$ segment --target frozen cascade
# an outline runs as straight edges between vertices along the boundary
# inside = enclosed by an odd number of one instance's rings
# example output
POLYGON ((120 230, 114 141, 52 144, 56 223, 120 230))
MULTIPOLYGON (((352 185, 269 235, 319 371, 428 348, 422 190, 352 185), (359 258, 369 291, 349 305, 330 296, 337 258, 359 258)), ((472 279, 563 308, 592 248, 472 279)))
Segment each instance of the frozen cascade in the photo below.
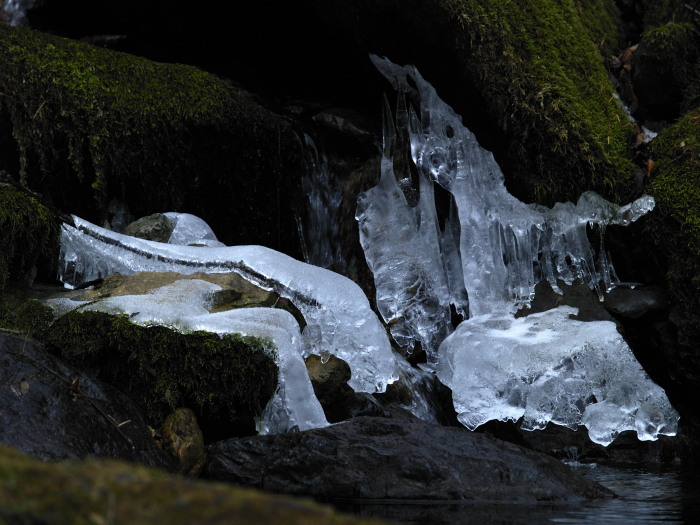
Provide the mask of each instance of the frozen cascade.
POLYGON ((586 425, 592 440, 608 445, 621 430, 636 430, 640 439, 656 439, 659 434, 675 435, 678 418, 663 391, 648 378, 610 322, 581 323, 568 319, 573 310, 563 308, 516 320, 512 314, 520 307, 529 305, 536 284, 545 278, 556 292, 558 278, 569 284, 578 278, 600 294, 618 281, 603 245, 605 227, 610 224, 628 225, 654 208, 654 199, 645 196, 622 208, 589 191, 583 194, 577 203, 557 203, 552 209, 523 203, 507 192, 502 174, 491 153, 481 148, 473 135, 412 66, 399 66, 373 55, 372 61, 400 93, 395 125, 385 109, 383 158, 380 184, 359 196, 357 217, 366 258, 375 278, 378 307, 398 343, 410 346, 416 340, 422 344, 441 381, 451 388, 459 419, 471 429, 491 419, 516 420, 523 416, 526 429, 541 428, 550 421, 567 426, 586 425), (402 188, 408 182, 404 174, 394 172, 397 132, 410 138, 411 155, 419 175, 419 202, 410 207, 402 188), (432 183, 437 183, 450 192, 456 212, 440 231, 436 217, 432 183), (469 317, 448 338, 449 305, 468 309, 469 317), (600 246, 592 249, 585 229, 595 226, 600 230, 600 246), (404 92, 420 102, 420 116, 402 102, 404 92), (459 245, 455 243, 455 216, 459 226, 459 245))
POLYGON ((385 330, 370 308, 368 301, 361 289, 350 280, 333 272, 304 263, 271 249, 259 246, 215 247, 200 247, 166 244, 131 237, 106 230, 74 216, 75 226, 63 225, 59 261, 59 276, 64 283, 73 286, 92 281, 114 273, 131 274, 140 271, 175 271, 186 275, 200 271, 209 273, 236 272, 245 279, 291 300, 304 316, 307 324, 301 336, 301 347, 303 355, 328 352, 347 362, 351 368, 352 378, 349 383, 354 390, 364 392, 384 392, 388 383, 397 379, 396 364, 385 330))
POLYGON ((266 406, 259 425, 260 434, 280 433, 294 429, 302 430, 328 426, 323 410, 314 393, 301 352, 301 336, 298 323, 288 311, 271 308, 243 308, 214 313, 209 313, 212 294, 222 287, 199 279, 187 279, 164 286, 143 295, 116 296, 85 304, 80 309, 117 314, 129 314, 132 322, 145 325, 154 324, 164 325, 183 332, 201 330, 221 335, 235 333, 258 337, 273 343, 279 369, 278 384, 275 394, 266 406))

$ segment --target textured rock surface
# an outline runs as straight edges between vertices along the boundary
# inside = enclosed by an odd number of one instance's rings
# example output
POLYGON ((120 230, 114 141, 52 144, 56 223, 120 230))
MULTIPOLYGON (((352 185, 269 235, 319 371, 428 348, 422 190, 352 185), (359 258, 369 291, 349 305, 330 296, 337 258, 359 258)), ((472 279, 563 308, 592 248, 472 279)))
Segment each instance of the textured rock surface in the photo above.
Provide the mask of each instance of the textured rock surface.
POLYGON ((418 499, 524 502, 547 501, 564 501, 611 496, 608 490, 575 474, 567 467, 554 459, 484 435, 471 433, 463 429, 441 427, 414 420, 397 420, 362 417, 324 429, 291 434, 240 439, 220 442, 209 448, 209 458, 205 471, 206 477, 271 491, 293 494, 307 494, 325 498, 418 499))
POLYGON ((23 337, 0 332, 0 442, 43 460, 54 460, 92 456, 123 459, 172 470, 174 463, 156 444, 136 405, 115 389, 92 378, 46 353, 43 347, 23 337))
POLYGON ((160 472, 113 461, 64 462, 60 463, 42 462, 5 447, 0 447, 0 522, 24 524, 88 525, 113 523, 141 525, 166 523, 170 525, 225 525, 233 523, 240 525, 277 524, 282 525, 379 525, 378 521, 340 515, 329 508, 308 501, 273 495, 213 483, 195 482, 160 472))
POLYGON ((184 474, 195 477, 200 473, 206 459, 203 435, 197 423, 196 416, 192 410, 180 407, 167 417, 163 425, 162 433, 164 449, 177 459, 179 466, 178 470, 184 474))

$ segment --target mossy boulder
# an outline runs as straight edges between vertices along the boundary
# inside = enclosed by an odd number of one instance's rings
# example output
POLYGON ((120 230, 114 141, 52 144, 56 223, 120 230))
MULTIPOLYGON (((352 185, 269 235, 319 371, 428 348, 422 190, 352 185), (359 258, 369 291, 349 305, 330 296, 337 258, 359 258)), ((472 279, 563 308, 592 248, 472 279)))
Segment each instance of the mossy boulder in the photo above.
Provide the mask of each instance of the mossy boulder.
POLYGON ((219 336, 215 334, 198 332, 183 334, 162 326, 142 326, 132 323, 127 316, 116 316, 98 312, 70 311, 51 324, 46 340, 56 348, 67 362, 92 372, 100 379, 125 393, 143 408, 151 426, 159 428, 166 416, 176 408, 185 407, 194 410, 207 440, 216 440, 225 436, 250 434, 255 432, 254 418, 260 414, 276 388, 278 370, 272 355, 269 343, 257 338, 234 335, 219 336))
POLYGON ((57 207, 99 223, 106 218, 108 204, 113 198, 126 202, 136 217, 165 210, 191 212, 205 219, 227 244, 263 244, 294 255, 299 248, 292 214, 301 166, 301 145, 290 123, 260 106, 246 93, 222 79, 191 66, 160 63, 21 28, 0 26, 0 152, 5 169, 19 174, 26 185, 52 199, 57 207))
POLYGON ((575 200, 584 189, 592 189, 618 199, 630 181, 631 165, 627 157, 627 147, 632 128, 615 99, 597 45, 591 38, 591 19, 581 15, 594 12, 613 28, 617 25, 610 2, 512 2, 484 2, 480 0, 444 0, 433 2, 412 1, 403 2, 359 0, 352 2, 313 2, 327 25, 334 28, 338 38, 360 42, 363 48, 401 63, 414 63, 425 78, 435 85, 439 94, 463 116, 466 125, 475 132, 484 146, 493 151, 505 172, 509 188, 522 199, 549 204, 557 200, 575 200))
POLYGON ((700 31, 691 23, 671 23, 662 26, 648 29, 643 34, 634 58, 633 80, 635 93, 639 102, 638 117, 643 120, 666 121, 674 120, 687 111, 700 104, 700 31))
POLYGON ((55 216, 34 197, 18 190, 11 185, 0 182, 0 295, 9 279, 19 283, 30 284, 37 272, 37 266, 53 265, 58 254, 59 232, 59 222, 55 216))
POLYGON ((49 523, 57 525, 91 525, 105 523, 125 523, 140 525, 167 523, 173 525, 197 523, 202 525, 231 524, 250 525, 264 523, 273 523, 283 525, 369 525, 380 523, 372 520, 342 516, 327 507, 304 500, 266 494, 252 490, 237 488, 218 483, 192 482, 182 477, 114 461, 96 461, 51 463, 39 461, 6 447, 0 447, 0 521, 10 523, 49 523))
POLYGON ((656 200, 658 211, 650 216, 647 231, 654 243, 652 249, 660 259, 665 272, 669 292, 681 315, 681 325, 692 332, 700 334, 700 313, 697 308, 700 303, 700 108, 696 108, 683 117, 675 124, 667 128, 650 144, 649 153, 656 166, 649 189, 656 200))

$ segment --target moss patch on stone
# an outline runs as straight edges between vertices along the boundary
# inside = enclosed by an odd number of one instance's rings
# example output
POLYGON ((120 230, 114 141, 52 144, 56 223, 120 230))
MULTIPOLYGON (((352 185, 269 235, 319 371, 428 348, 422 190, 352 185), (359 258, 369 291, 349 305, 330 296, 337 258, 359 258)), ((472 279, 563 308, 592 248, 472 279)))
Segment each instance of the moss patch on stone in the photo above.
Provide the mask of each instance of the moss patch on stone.
POLYGON ((592 189, 613 198, 620 199, 630 181, 631 165, 626 154, 632 129, 617 102, 612 96, 613 90, 602 63, 602 58, 579 13, 585 7, 570 1, 552 2, 526 1, 484 2, 477 0, 451 0, 446 2, 462 27, 458 45, 465 49, 464 59, 474 71, 479 88, 501 128, 512 137, 508 153, 517 191, 523 198, 546 204, 559 200, 576 200, 583 190, 592 189))
POLYGON ((0 295, 9 278, 21 283, 28 284, 32 281, 38 265, 57 257, 60 229, 59 222, 51 212, 34 198, 17 190, 12 185, 0 183, 0 295))
POLYGON ((613 54, 617 55, 624 43, 624 34, 622 26, 620 22, 620 11, 616 4, 615 0, 574 0, 574 6, 584 26, 587 30, 590 38, 604 56, 612 55, 613 54))
POLYGON ((23 301, 15 297, 5 295, 0 301, 0 329, 11 330, 9 331, 17 332, 34 339, 43 340, 54 317, 51 309, 39 301, 31 299, 23 301))
POLYGON ((293 199, 296 180, 294 175, 301 165, 301 144, 289 123, 258 105, 249 95, 221 79, 191 66, 160 63, 25 29, 0 25, 0 153, 11 170, 17 169, 26 185, 50 196, 59 208, 100 223, 105 217, 108 203, 113 197, 127 202, 133 215, 142 216, 158 211, 187 211, 204 217, 226 244, 297 245, 292 220, 287 231, 280 227, 280 216, 293 199))
POLYGON ((270 351, 271 344, 257 338, 234 335, 220 336, 204 332, 182 334, 162 326, 140 326, 133 323, 125 316, 114 316, 98 312, 83 312, 73 311, 57 319, 48 331, 47 342, 58 348, 62 357, 75 366, 91 371, 99 378, 125 393, 143 408, 150 425, 158 429, 165 417, 177 407, 186 407, 194 410, 208 439, 214 437, 206 431, 216 425, 239 427, 233 433, 249 433, 254 430, 253 418, 260 414, 276 388, 278 370, 270 351))
POLYGON ((89 525, 115 523, 142 525, 167 523, 173 525, 197 523, 202 525, 229 524, 250 525, 262 523, 273 523, 283 525, 370 525, 378 521, 339 515, 330 508, 304 500, 272 495, 218 483, 194 482, 158 471, 115 461, 43 462, 0 445, 0 523, 49 523, 57 525, 89 525))
POLYGON ((657 202, 657 211, 650 215, 649 231, 654 242, 653 249, 667 257, 667 278, 669 291, 680 309, 685 327, 700 332, 700 313, 697 308, 700 303, 700 108, 696 108, 683 117, 675 124, 665 129, 650 145, 650 155, 657 164, 649 190, 657 202))

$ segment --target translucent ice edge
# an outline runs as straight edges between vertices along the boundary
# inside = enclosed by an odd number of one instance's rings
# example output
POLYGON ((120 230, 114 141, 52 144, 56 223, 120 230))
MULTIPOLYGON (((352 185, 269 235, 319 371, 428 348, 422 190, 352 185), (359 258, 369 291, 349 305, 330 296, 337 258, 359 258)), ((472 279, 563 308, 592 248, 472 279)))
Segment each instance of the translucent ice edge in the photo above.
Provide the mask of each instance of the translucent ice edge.
MULTIPOLYGON (((83 310, 98 311, 113 314, 129 314, 132 322, 143 325, 163 325, 184 333, 200 330, 218 334, 239 334, 256 337, 266 340, 278 366, 278 385, 272 399, 267 403, 258 426, 259 434, 269 434, 323 427, 328 425, 324 412, 314 393, 301 352, 301 336, 298 323, 288 311, 271 308, 243 308, 214 313, 208 311, 213 292, 222 288, 218 285, 197 279, 185 279, 156 289, 146 294, 110 297, 94 302, 74 302, 73 308, 79 307, 83 310)), ((68 299, 48 301, 51 306, 59 310, 65 310, 68 299)))
POLYGON ((140 271, 173 271, 185 274, 204 272, 210 273, 235 272, 247 280, 289 299, 301 312, 307 323, 301 337, 302 355, 327 352, 335 355, 349 364, 352 374, 349 384, 356 391, 369 392, 383 392, 388 384, 397 379, 396 363, 384 328, 370 308, 369 303, 361 289, 350 280, 336 273, 301 262, 271 249, 259 246, 211 247, 180 246, 135 238, 110 231, 74 216, 75 226, 63 225, 59 261, 59 277, 63 282, 73 286, 99 279, 114 273, 131 274, 140 271))
POLYGON ((569 317, 578 313, 576 308, 562 307, 517 319, 506 313, 477 316, 462 323, 441 345, 437 373, 440 380, 453 390, 453 401, 460 421, 471 430, 492 419, 516 421, 523 417, 522 429, 531 430, 541 429, 551 422, 574 429, 581 425, 587 426, 591 441, 607 446, 623 431, 634 430, 640 440, 656 440, 659 435, 676 435, 679 416, 670 404, 663 390, 649 379, 611 321, 580 322, 569 317))

